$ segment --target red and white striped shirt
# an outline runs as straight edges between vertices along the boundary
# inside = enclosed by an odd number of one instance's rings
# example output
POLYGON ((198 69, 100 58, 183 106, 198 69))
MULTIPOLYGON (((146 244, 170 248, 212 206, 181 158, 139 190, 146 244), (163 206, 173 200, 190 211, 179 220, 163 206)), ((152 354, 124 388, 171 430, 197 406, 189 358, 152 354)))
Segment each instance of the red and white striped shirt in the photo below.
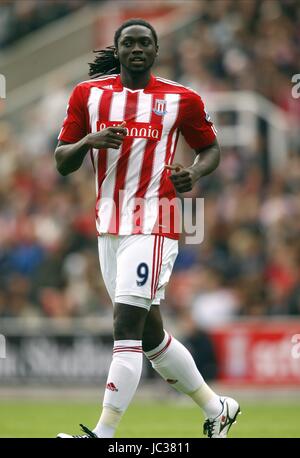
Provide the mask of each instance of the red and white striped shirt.
MULTIPOLYGON (((126 121, 127 134, 120 149, 92 149, 90 153, 95 173, 97 198, 96 205, 96 225, 98 234, 107 233, 124 235, 135 234, 148 234, 155 233, 176 239, 180 237, 173 224, 160 224, 165 219, 164 210, 159 210, 160 200, 164 198, 170 200, 176 197, 176 192, 169 177, 171 172, 165 169, 166 164, 172 164, 180 131, 192 149, 203 148, 212 144, 215 139, 215 130, 213 124, 209 121, 201 98, 196 92, 177 83, 152 75, 148 84, 144 89, 132 90, 123 86, 119 75, 110 75, 83 82, 77 85, 72 92, 64 121, 58 139, 68 143, 75 143, 89 133, 98 131, 110 126, 118 125, 126 121)), ((176 216, 176 208, 170 207, 168 219, 173 220, 176 216)))

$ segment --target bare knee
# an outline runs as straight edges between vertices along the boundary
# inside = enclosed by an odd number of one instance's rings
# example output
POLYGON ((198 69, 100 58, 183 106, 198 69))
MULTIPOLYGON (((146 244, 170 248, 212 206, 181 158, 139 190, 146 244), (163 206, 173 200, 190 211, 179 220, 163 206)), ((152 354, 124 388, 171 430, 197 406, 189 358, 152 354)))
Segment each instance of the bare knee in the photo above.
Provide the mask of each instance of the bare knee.
POLYGON ((114 309, 114 340, 142 340, 145 322, 148 312, 146 309, 132 305, 116 303, 114 309))
POLYGON ((164 337, 164 332, 162 319, 160 313, 159 306, 152 306, 148 315, 146 318, 142 340, 142 344, 144 352, 150 351, 155 348, 163 341, 164 337))

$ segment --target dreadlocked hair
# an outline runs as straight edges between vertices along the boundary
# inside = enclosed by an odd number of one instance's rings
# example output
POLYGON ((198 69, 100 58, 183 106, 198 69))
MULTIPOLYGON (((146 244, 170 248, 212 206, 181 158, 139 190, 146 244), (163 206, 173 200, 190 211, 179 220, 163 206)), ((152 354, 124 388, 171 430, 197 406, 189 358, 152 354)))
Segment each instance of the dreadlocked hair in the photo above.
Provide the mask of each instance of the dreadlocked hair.
POLYGON ((92 52, 97 53, 93 63, 89 63, 89 76, 94 78, 115 73, 120 73, 120 64, 118 59, 114 55, 117 48, 118 43, 122 30, 129 26, 136 25, 140 25, 146 27, 151 30, 156 45, 157 47, 158 39, 157 34, 155 30, 151 24, 146 21, 138 18, 134 19, 130 19, 124 22, 116 31, 114 37, 114 46, 109 46, 101 50, 95 50, 92 52))
POLYGON ((94 78, 99 77, 103 75, 108 75, 114 73, 120 73, 120 64, 118 59, 114 57, 115 46, 109 46, 104 49, 92 51, 97 54, 95 59, 93 63, 89 63, 90 70, 89 71, 89 76, 92 76, 94 78))

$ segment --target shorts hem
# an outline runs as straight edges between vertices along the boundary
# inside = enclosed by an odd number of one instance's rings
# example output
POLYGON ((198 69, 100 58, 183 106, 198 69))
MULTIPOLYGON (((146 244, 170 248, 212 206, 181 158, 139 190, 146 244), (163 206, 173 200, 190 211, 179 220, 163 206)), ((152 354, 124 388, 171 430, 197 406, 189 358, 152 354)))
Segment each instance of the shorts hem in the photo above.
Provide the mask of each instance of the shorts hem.
POLYGON ((131 290, 132 291, 126 290, 128 291, 124 290, 121 292, 119 292, 115 293, 115 297, 120 296, 133 296, 140 297, 144 299, 151 300, 151 294, 147 295, 139 293, 134 292, 131 290))

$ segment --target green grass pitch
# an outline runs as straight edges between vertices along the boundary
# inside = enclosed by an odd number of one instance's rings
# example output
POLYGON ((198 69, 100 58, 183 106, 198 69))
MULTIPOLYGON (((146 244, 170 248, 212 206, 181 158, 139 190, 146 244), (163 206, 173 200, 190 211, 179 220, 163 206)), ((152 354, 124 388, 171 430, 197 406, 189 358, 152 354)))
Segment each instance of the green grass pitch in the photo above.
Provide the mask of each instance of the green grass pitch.
MULTIPOLYGON (((25 401, 7 401, 0 401, 0 437, 28 438, 33 437, 55 437, 58 432, 65 432, 75 434, 80 433, 79 423, 83 423, 92 428, 97 421, 100 409, 95 404, 79 402, 25 401)), ((175 403, 154 401, 156 402, 134 402, 123 417, 116 437, 123 438, 133 437, 138 438, 203 438, 202 431, 203 417, 199 409, 191 405, 179 405, 175 403)), ((230 437, 257 438, 275 437, 300 438, 300 401, 293 403, 241 403, 242 415, 239 415, 237 424, 233 426, 230 432, 230 437)))

